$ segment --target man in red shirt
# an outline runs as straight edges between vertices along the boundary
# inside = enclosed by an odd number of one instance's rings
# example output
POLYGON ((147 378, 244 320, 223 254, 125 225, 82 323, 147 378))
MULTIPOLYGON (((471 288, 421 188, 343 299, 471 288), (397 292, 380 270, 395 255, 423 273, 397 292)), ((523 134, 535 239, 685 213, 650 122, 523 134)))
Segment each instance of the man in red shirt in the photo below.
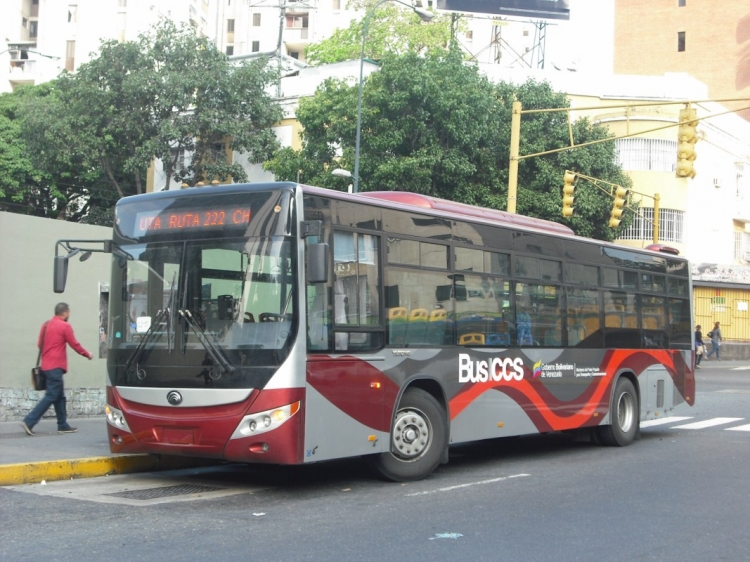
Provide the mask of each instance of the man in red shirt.
POLYGON ((85 350, 76 339, 69 323, 70 309, 67 303, 58 303, 55 308, 55 316, 43 325, 39 335, 38 346, 41 351, 41 367, 46 380, 46 392, 35 407, 24 419, 21 424, 27 435, 36 435, 32 430, 50 406, 54 406, 58 427, 58 433, 73 433, 78 430, 67 423, 66 402, 63 383, 63 376, 67 371, 67 355, 66 345, 70 345, 77 353, 91 360, 92 354, 85 350))

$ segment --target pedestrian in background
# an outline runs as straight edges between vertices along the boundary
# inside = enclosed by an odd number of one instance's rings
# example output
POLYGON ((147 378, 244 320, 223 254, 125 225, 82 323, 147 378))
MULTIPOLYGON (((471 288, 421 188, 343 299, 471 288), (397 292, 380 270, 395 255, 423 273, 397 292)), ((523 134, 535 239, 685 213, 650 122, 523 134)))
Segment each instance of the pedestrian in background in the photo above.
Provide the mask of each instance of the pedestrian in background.
POLYGON ((695 364, 696 368, 699 368, 699 365, 705 352, 705 348, 703 344, 703 338, 701 329, 701 325, 697 325, 695 329, 694 346, 695 344, 695 364))
POLYGON ((722 340, 723 340, 720 327, 720 323, 716 321, 713 328, 707 335, 711 339, 712 347, 711 351, 706 355, 706 359, 710 359, 710 357, 715 354, 717 360, 721 360, 720 357, 720 349, 722 340))
POLYGON ((55 308, 55 316, 43 325, 38 338, 38 346, 41 352, 41 368, 46 380, 46 392, 35 407, 23 420, 21 424, 25 432, 29 435, 35 435, 33 428, 49 408, 53 405, 57 417, 58 433, 73 433, 78 430, 67 423, 66 400, 64 392, 63 376, 67 371, 67 344, 79 354, 91 360, 93 355, 82 347, 75 337, 72 328, 68 322, 70 311, 69 305, 65 303, 58 303, 55 308))

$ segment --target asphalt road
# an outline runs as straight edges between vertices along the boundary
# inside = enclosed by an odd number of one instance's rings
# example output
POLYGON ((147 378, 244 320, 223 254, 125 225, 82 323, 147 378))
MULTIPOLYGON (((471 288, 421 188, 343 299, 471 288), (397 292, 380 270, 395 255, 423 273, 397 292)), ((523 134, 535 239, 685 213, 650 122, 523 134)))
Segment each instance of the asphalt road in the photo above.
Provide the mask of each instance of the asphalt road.
POLYGON ((358 460, 288 468, 234 466, 154 474, 130 475, 0 489, 0 559, 5 560, 138 560, 349 561, 420 560, 555 561, 750 561, 748 468, 750 463, 750 370, 729 370, 743 365, 716 363, 698 371, 697 405, 682 419, 642 429, 642 439, 628 448, 605 448, 558 434, 480 443, 451 449, 451 462, 425 481, 406 484, 385 483, 374 478, 358 460))

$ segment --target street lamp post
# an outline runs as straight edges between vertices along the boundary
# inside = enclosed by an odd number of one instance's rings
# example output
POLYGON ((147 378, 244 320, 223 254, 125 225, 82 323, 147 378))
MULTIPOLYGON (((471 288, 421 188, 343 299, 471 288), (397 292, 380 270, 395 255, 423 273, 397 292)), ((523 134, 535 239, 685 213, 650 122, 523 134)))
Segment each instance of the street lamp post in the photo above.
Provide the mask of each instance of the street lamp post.
POLYGON ((357 194, 359 187, 359 165, 362 112, 363 80, 363 68, 365 52, 365 44, 370 20, 372 15, 379 6, 386 2, 395 2, 409 8, 413 11, 425 22, 429 22, 435 16, 431 12, 409 4, 400 0, 379 0, 367 13, 364 20, 362 36, 358 89, 357 117, 354 166, 353 179, 353 192, 357 194))

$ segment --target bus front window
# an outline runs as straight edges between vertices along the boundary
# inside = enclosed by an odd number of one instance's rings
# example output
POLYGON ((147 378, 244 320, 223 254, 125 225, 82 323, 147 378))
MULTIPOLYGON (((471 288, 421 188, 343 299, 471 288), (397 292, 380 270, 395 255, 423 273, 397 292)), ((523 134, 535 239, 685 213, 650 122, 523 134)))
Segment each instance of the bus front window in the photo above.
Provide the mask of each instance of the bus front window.
POLYGON ((135 350, 140 344, 138 362, 148 361, 150 348, 191 355, 187 362, 200 364, 209 355, 245 349, 279 350, 288 348, 293 333, 294 295, 294 278, 291 255, 291 240, 279 237, 242 240, 218 240, 124 246, 128 259, 115 259, 112 292, 121 298, 113 298, 110 316, 111 348, 135 350))

